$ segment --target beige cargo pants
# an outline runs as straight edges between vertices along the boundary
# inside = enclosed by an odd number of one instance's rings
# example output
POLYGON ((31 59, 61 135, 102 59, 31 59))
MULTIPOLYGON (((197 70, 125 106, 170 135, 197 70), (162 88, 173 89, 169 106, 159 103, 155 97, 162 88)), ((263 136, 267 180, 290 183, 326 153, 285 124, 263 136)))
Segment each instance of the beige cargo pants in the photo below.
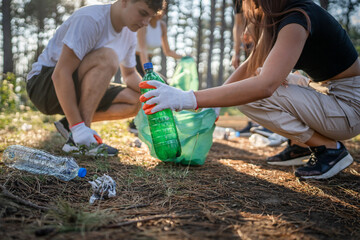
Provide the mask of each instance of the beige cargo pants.
POLYGON ((328 81, 324 84, 310 83, 310 86, 303 86, 291 84, 287 86, 280 86, 271 97, 243 105, 239 106, 240 111, 261 125, 281 135, 293 140, 303 143, 307 142, 312 136, 315 131, 331 139, 338 140, 343 140, 352 138, 360 133, 360 76, 357 77, 328 81))

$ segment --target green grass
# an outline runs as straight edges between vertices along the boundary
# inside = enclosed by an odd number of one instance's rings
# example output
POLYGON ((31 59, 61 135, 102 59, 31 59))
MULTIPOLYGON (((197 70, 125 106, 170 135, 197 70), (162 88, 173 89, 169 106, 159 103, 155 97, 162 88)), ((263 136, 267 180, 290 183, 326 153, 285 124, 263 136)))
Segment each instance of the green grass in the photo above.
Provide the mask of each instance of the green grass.
POLYGON ((46 218, 50 219, 55 220, 55 224, 50 226, 56 228, 58 232, 82 232, 91 231, 107 224, 115 217, 110 211, 106 210, 96 210, 92 212, 87 211, 83 208, 76 207, 72 207, 71 204, 63 200, 59 200, 56 210, 51 210, 46 218))

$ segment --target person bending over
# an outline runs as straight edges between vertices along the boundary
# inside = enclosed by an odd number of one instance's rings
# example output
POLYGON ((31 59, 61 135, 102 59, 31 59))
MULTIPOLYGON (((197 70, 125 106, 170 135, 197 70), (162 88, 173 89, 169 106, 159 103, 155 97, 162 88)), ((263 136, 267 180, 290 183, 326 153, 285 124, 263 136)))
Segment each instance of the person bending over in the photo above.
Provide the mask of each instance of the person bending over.
POLYGON ((308 148, 293 149, 293 144, 304 147, 308 146, 311 153, 310 160, 303 166, 296 169, 295 173, 296 177, 322 179, 332 177, 350 165, 354 160, 340 140, 350 139, 360 133, 360 61, 357 53, 345 30, 341 26, 331 15, 311 0, 279 0, 275 1, 261 0, 244 0, 242 5, 247 24, 254 24, 260 34, 254 38, 254 47, 250 56, 227 80, 223 86, 202 90, 196 92, 190 91, 185 92, 155 81, 142 82, 139 87, 146 88, 158 88, 141 96, 140 101, 148 101, 143 107, 148 115, 169 107, 174 110, 191 109, 207 107, 217 107, 238 106, 243 113, 263 126, 290 139, 291 143, 282 153, 287 156, 286 160, 308 154, 308 148), (310 86, 302 86, 288 82, 284 82, 289 74, 294 69, 303 70, 311 79, 310 86), (258 67, 262 67, 261 71, 257 76, 255 73, 258 67))
POLYGON ((57 30, 27 76, 27 92, 34 105, 43 113, 48 115, 57 114, 62 114, 67 117, 56 123, 57 128, 62 130, 62 134, 69 139, 62 149, 67 152, 79 150, 80 146, 86 145, 88 154, 95 154, 104 152, 109 155, 115 155, 119 151, 102 143, 100 136, 91 128, 91 122, 127 118, 136 115, 141 106, 138 100, 140 93, 138 85, 141 79, 135 68, 136 31, 143 27, 148 25, 150 18, 163 9, 165 1, 149 0, 119 0, 111 4, 87 6, 80 9, 73 13, 57 30), (110 86, 110 81, 117 70, 120 65, 127 87, 110 86))

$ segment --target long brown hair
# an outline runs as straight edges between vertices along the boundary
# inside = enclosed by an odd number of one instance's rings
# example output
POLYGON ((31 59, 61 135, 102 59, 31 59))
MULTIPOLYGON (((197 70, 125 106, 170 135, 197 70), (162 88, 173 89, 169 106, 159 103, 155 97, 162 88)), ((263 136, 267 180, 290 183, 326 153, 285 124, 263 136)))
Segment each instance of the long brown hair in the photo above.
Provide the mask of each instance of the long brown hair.
POLYGON ((294 8, 286 10, 285 9, 289 2, 289 0, 243 0, 243 6, 242 4, 245 20, 245 27, 253 25, 253 27, 249 27, 249 29, 253 29, 250 33, 254 43, 253 49, 249 59, 247 70, 247 74, 254 75, 257 68, 262 66, 265 60, 275 43, 276 39, 276 25, 284 18, 285 14, 292 12, 300 12, 306 17, 307 23, 307 31, 310 32, 311 27, 310 18, 304 10, 299 8, 294 8))

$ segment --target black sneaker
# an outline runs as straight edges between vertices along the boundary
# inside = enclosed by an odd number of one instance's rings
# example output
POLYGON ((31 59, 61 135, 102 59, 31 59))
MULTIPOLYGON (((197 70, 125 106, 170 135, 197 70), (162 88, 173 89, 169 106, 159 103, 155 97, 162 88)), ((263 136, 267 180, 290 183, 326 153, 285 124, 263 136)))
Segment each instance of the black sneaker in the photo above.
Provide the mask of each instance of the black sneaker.
POLYGON ((135 124, 134 119, 130 121, 128 125, 129 127, 129 132, 133 133, 137 136, 138 135, 138 131, 135 124))
POLYGON ((343 144, 340 142, 341 146, 340 149, 329 149, 324 146, 314 147, 310 147, 312 152, 311 157, 308 163, 303 167, 298 168, 295 172, 295 176, 305 179, 325 179, 330 178, 337 174, 341 171, 347 167, 352 164, 353 160, 352 156, 351 156, 343 144))
POLYGON ((249 120, 247 125, 248 126, 246 126, 242 129, 238 131, 237 132, 237 136, 240 137, 249 137, 251 134, 250 130, 253 126, 253 123, 250 121, 249 120))
POLYGON ((78 146, 77 146, 73 140, 72 135, 70 134, 68 139, 62 149, 64 152, 76 154, 80 154, 88 156, 115 156, 120 152, 116 149, 108 145, 103 143, 103 144, 92 146, 94 147, 88 147, 84 145, 78 146))
POLYGON ((276 155, 269 157, 266 159, 267 163, 271 165, 286 166, 295 166, 302 165, 306 164, 307 160, 310 158, 311 152, 309 148, 300 147, 300 146, 295 144, 293 145, 290 144, 290 140, 289 139, 288 144, 288 145, 283 151, 276 155))
POLYGON ((58 121, 55 121, 54 124, 58 132, 66 139, 68 139, 70 134, 70 131, 69 124, 66 118, 64 117, 58 121))

